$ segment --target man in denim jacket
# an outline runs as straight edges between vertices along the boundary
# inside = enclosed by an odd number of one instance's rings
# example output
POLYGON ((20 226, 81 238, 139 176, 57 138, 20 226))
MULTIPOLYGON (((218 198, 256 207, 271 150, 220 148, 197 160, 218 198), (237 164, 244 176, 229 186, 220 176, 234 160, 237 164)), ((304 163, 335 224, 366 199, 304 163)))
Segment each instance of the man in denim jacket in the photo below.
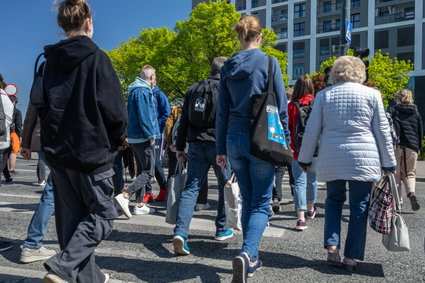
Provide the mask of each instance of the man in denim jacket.
MULTIPOLYGON (((128 100, 128 113, 129 117, 128 136, 128 142, 133 151, 136 158, 141 167, 141 172, 125 192, 120 194, 115 197, 116 202, 127 217, 131 218, 131 213, 129 209, 129 198, 135 193, 141 190, 144 190, 147 183, 154 176, 155 156, 155 152, 154 148, 155 142, 155 138, 160 135, 157 117, 155 99, 152 90, 155 85, 156 79, 155 69, 151 66, 145 64, 140 73, 140 77, 137 77, 134 82, 130 84, 128 91, 129 95, 128 100)), ((153 213, 156 211, 146 206, 141 199, 137 199, 137 204, 134 208, 133 214, 137 215, 153 213)), ((144 192, 139 195, 143 196, 144 192)))

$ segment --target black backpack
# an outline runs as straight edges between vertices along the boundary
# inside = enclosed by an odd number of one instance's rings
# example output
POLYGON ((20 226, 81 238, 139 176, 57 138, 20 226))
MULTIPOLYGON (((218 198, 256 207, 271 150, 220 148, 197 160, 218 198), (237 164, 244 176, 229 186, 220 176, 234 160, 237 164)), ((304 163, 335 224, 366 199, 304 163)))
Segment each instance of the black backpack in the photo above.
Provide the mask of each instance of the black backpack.
POLYGON ((202 129, 215 128, 215 124, 216 108, 218 93, 218 88, 212 85, 210 81, 206 80, 199 83, 196 87, 192 92, 188 107, 188 116, 190 124, 196 128, 202 129))
POLYGON ((301 148, 303 136, 304 134, 306 125, 310 115, 313 108, 313 104, 314 100, 313 98, 308 105, 304 105, 298 100, 293 100, 292 102, 296 105, 298 109, 298 113, 296 119, 295 135, 294 139, 294 143, 296 151, 299 153, 301 148))

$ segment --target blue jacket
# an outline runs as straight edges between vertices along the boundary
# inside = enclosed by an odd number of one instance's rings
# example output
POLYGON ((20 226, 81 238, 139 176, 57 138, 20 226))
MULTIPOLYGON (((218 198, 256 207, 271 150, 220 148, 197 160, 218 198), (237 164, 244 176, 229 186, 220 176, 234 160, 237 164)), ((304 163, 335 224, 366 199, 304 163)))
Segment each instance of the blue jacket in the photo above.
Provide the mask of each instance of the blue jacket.
POLYGON ((159 86, 155 86, 153 89, 153 93, 155 98, 155 103, 158 117, 159 129, 161 135, 164 131, 165 123, 171 113, 171 110, 168 99, 164 93, 157 87, 159 86))
POLYGON ((138 77, 128 88, 128 92, 129 94, 127 107, 129 120, 128 133, 129 142, 132 143, 131 139, 137 139, 137 142, 142 142, 159 137, 159 129, 157 117, 155 99, 151 89, 147 82, 138 77))
MULTIPOLYGON (((268 55, 263 52, 259 49, 249 49, 237 53, 225 62, 221 70, 221 76, 218 103, 216 118, 216 132, 217 154, 221 155, 226 153, 226 137, 227 133, 238 132, 250 133, 252 104, 251 95, 263 93, 267 91, 268 73, 268 55)), ((274 91, 275 93, 282 125, 289 140, 287 105, 287 100, 280 67, 276 59, 273 57, 273 71, 274 91)))

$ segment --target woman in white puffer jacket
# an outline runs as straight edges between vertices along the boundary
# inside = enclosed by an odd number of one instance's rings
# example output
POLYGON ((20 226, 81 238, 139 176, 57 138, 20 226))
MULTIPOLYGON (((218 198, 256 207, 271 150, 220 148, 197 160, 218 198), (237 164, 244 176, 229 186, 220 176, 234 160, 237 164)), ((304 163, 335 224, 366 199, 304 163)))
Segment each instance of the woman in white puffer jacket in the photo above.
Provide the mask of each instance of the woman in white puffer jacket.
POLYGON ((316 96, 312 113, 308 121, 298 161, 301 168, 305 171, 311 163, 316 146, 320 140, 316 172, 317 180, 327 182, 327 197, 325 207, 325 220, 324 245, 328 252, 328 262, 332 264, 340 264, 341 259, 339 255, 342 211, 343 205, 346 199, 346 186, 348 182, 349 196, 350 218, 344 252, 344 259, 343 263, 348 270, 352 270, 356 265, 356 260, 364 260, 368 209, 372 183, 380 180, 382 171, 395 171, 396 166, 389 126, 379 91, 362 85, 366 78, 365 67, 364 63, 358 58, 350 56, 342 56, 336 60, 332 68, 330 78, 334 85, 319 92, 316 96))

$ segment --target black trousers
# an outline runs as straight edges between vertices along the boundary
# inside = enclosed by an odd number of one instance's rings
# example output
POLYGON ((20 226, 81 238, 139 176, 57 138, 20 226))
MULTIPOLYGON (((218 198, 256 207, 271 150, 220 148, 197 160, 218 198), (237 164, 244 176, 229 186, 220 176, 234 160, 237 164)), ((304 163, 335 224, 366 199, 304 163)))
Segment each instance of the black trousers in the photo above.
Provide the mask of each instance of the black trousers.
POLYGON ((113 226, 113 219, 117 217, 117 213, 115 209, 113 200, 114 192, 112 177, 114 173, 113 169, 97 174, 86 174, 53 165, 50 166, 54 190, 55 202, 55 213, 57 234, 61 251, 44 263, 45 268, 49 271, 51 270, 63 279, 69 282, 77 282, 84 283, 88 282, 99 283, 104 283, 105 277, 95 262, 94 250, 99 244, 104 239, 112 232, 113 226))

